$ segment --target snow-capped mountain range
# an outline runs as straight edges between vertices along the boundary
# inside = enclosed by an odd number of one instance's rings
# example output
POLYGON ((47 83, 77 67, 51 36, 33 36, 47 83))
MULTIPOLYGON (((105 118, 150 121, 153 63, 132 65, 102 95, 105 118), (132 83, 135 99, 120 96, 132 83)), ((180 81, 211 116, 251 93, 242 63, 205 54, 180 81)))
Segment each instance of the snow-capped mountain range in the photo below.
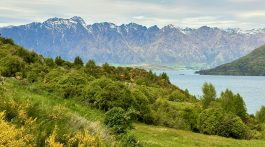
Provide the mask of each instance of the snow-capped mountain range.
POLYGON ((231 28, 227 29, 213 28, 205 26, 196 29, 192 28, 181 28, 170 25, 160 28, 156 26, 148 27, 133 23, 120 25, 120 26, 106 22, 87 25, 83 19, 75 16, 69 19, 57 18, 51 18, 41 23, 34 22, 26 25, 4 27, 0 28, 0 33, 5 37, 13 38, 15 42, 27 48, 32 49, 41 54, 52 57, 61 56, 68 60, 72 60, 77 56, 81 56, 84 60, 93 59, 98 63, 103 63, 105 62, 117 64, 138 64, 142 63, 172 65, 183 65, 204 64, 210 66, 214 66, 229 62, 240 57, 245 55, 261 45, 265 44, 265 29, 260 29, 244 30, 231 28))

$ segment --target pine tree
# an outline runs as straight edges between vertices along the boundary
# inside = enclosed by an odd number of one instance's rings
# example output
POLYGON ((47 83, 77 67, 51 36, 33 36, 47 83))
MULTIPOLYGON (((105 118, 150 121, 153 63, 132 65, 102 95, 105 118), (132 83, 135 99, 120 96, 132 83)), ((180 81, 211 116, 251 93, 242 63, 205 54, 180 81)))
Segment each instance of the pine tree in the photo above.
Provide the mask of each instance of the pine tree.
POLYGON ((55 61, 56 65, 61 66, 62 66, 65 61, 60 57, 62 56, 57 56, 55 59, 55 61))
POLYGON ((97 67, 95 61, 91 60, 90 60, 86 63, 85 68, 85 72, 90 74, 91 75, 96 76, 98 71, 97 72, 97 67))
POLYGON ((78 55, 74 60, 74 65, 79 66, 83 66, 84 64, 82 60, 78 55))
POLYGON ((160 75, 161 77, 161 78, 165 80, 169 83, 170 83, 170 81, 168 75, 164 72, 160 75))

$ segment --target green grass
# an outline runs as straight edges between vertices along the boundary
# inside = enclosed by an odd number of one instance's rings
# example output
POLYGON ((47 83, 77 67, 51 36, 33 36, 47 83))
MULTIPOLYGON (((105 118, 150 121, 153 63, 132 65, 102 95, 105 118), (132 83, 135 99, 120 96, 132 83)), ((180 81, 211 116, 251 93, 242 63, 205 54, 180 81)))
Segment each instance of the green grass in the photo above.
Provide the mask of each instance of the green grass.
POLYGON ((265 146, 265 139, 264 141, 260 140, 239 140, 227 138, 216 136, 205 135, 191 132, 189 131, 178 130, 169 128, 148 125, 137 123, 135 124, 134 125, 135 129, 131 131, 132 135, 133 133, 143 146, 148 147, 191 147, 195 146, 204 147, 254 147, 261 147, 265 146))
MULTIPOLYGON (((265 146, 265 141, 259 140, 249 140, 251 141, 243 140, 238 140, 221 137, 216 136, 212 136, 195 133, 188 131, 179 130, 163 127, 154 126, 138 123, 134 124, 135 129, 129 131, 136 136, 136 137, 144 147, 182 147, 199 146, 203 147, 207 146, 222 147, 226 146, 244 147, 260 147, 265 146)), ((102 128, 107 131, 107 127, 103 125, 102 121, 104 118, 104 112, 76 102, 75 100, 68 99, 64 99, 55 95, 47 93, 40 93, 42 94, 35 93, 21 85, 19 81, 9 78, 5 82, 6 89, 12 93, 13 97, 17 98, 22 101, 28 100, 34 103, 41 103, 41 109, 44 109, 48 111, 58 105, 62 105, 65 109, 65 113, 70 113, 71 115, 75 115, 79 116, 83 119, 90 122, 100 122, 98 127, 102 128)))
POLYGON ((12 90, 12 94, 15 98, 19 98, 21 100, 28 100, 34 103, 40 103, 44 104, 41 106, 45 107, 49 107, 51 108, 59 104, 64 106, 69 112, 76 113, 80 115, 90 121, 100 121, 102 122, 104 117, 104 113, 103 112, 99 110, 85 105, 79 104, 74 100, 70 99, 64 99, 55 95, 48 93, 44 93, 38 94, 31 91, 22 86, 21 85, 18 80, 11 79, 7 79, 4 85, 8 88, 6 89, 12 90))
POLYGON ((27 84, 26 86, 22 84, 23 82, 18 81, 13 78, 7 78, 5 81, 4 87, 9 98, 12 98, 21 103, 24 101, 30 102, 30 105, 33 106, 36 104, 37 110, 42 110, 37 112, 33 112, 34 118, 36 117, 38 122, 41 123, 46 122, 44 128, 48 128, 53 127, 51 121, 55 122, 59 128, 64 130, 67 132, 73 132, 80 131, 84 129, 87 130, 94 135, 99 135, 103 141, 107 144, 117 144, 115 137, 110 131, 108 127, 103 124, 104 117, 104 112, 75 101, 74 99, 64 99, 50 93, 37 93, 33 92, 29 89, 27 84), (57 115, 57 114, 64 119, 57 118, 54 120, 49 120, 46 115, 57 115), (66 118, 69 120, 64 120, 66 118))

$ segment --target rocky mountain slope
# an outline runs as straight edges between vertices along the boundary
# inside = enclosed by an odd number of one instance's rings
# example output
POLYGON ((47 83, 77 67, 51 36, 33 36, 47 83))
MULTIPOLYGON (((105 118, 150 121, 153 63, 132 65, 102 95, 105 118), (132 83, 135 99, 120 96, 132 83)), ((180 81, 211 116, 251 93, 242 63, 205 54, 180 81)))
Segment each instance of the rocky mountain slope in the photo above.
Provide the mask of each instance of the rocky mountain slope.
POLYGON ((225 64, 212 69, 199 71, 198 73, 202 74, 211 75, 235 75, 254 76, 265 76, 265 45, 262 46, 256 49, 249 54, 236 60, 231 63, 225 64))
POLYGON ((236 29, 226 29, 212 28, 205 26, 195 29, 187 28, 183 29, 170 25, 160 28, 156 26, 148 27, 132 23, 118 26, 112 23, 96 23, 88 26, 81 17, 73 17, 69 19, 52 18, 42 23, 32 23, 25 25, 4 27, 0 28, 0 33, 5 37, 13 38, 15 42, 23 46, 34 50, 43 55, 52 57, 61 56, 68 60, 72 60, 76 56, 81 56, 84 60, 93 59, 98 63, 102 63, 107 62, 115 64, 139 64, 143 63, 152 64, 175 65, 201 65, 214 66, 229 62, 235 59, 245 55, 250 52, 255 48, 265 43, 265 29, 243 31, 236 29))

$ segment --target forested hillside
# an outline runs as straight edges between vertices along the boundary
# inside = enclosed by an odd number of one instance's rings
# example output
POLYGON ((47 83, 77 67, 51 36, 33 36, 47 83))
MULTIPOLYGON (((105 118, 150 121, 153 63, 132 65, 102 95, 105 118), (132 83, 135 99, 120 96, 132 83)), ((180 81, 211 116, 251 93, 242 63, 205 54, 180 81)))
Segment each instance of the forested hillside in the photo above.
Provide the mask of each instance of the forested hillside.
POLYGON ((234 75, 253 76, 265 76, 265 45, 262 46, 256 49, 249 54, 230 63, 222 65, 212 69, 199 71, 198 73, 206 75, 234 75))
MULTIPOLYGON (((264 106, 255 116, 247 114, 246 107, 241 96, 229 90, 224 91, 221 95, 217 96, 213 84, 205 83, 203 87, 203 95, 200 99, 193 96, 186 90, 182 90, 176 86, 171 84, 166 73, 160 75, 141 69, 126 67, 114 67, 106 63, 99 67, 92 59, 85 64, 79 56, 72 62, 66 61, 59 57, 53 59, 44 57, 15 44, 11 39, 0 38, 0 97, 1 101, 0 106, 0 145, 7 146, 150 146, 154 145, 167 146, 180 144, 193 146, 198 145, 207 145, 204 140, 208 136, 191 134, 192 132, 234 138, 228 141, 232 144, 247 144, 251 146, 265 144, 265 130, 264 126, 265 118, 264 106), (171 138, 174 133, 185 136, 189 134, 201 142, 176 142, 171 138), (154 131, 155 126, 161 126, 167 132, 154 132, 159 135, 166 135, 165 140, 158 139, 147 132, 154 131), (259 139, 260 141, 241 141, 241 140, 259 139)), ((220 144, 227 145, 225 138, 213 137, 213 139, 221 139, 220 144)), ((208 145, 215 146, 214 141, 208 145)))

